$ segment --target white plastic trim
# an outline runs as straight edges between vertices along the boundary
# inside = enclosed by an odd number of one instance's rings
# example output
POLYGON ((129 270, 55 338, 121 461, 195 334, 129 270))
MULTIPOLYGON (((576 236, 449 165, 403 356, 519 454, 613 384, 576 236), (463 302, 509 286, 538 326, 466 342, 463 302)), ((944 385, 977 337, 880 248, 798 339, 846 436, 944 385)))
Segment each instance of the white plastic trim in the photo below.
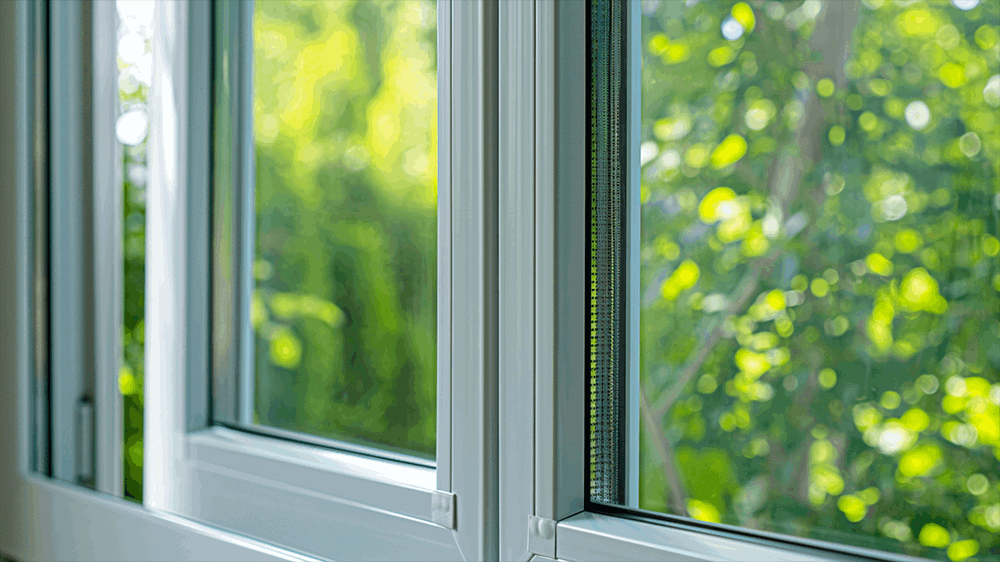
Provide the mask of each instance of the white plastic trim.
POLYGON ((585 392, 586 350, 584 346, 587 324, 584 314, 585 290, 586 191, 585 187, 586 116, 586 2, 536 2, 536 143, 535 209, 536 213, 535 306, 535 515, 557 521, 584 509, 585 392))
POLYGON ((499 297, 500 301, 499 379, 500 424, 499 453, 501 492, 499 526, 501 560, 527 560, 530 556, 527 529, 534 506, 535 324, 535 299, 534 284, 535 260, 535 40, 534 20, 535 3, 531 1, 511 1, 499 3, 500 55, 500 73, 504 78, 500 84, 500 193, 499 297))
POLYGON ((451 207, 452 179, 452 107, 451 100, 452 0, 440 0, 437 6, 438 44, 437 48, 438 88, 438 185, 437 248, 437 324, 436 328, 437 356, 436 366, 437 387, 436 451, 437 489, 445 491, 452 491, 452 363, 451 359, 452 319, 452 258, 451 251, 452 229, 451 207))
POLYGON ((189 467, 183 461, 187 383, 185 376, 192 335, 187 328, 188 298, 193 288, 189 286, 190 231, 188 227, 189 193, 187 178, 188 155, 185 149, 189 133, 188 110, 188 18, 189 2, 156 2, 154 9, 154 30, 152 43, 154 76, 150 95, 149 180, 147 199, 145 337, 144 424, 144 505, 170 512, 183 513, 183 501, 188 492, 182 485, 189 467))
POLYGON ((434 523, 447 529, 453 529, 455 525, 455 514, 456 496, 448 492, 438 491, 433 491, 431 499, 431 518, 434 523))
POLYGON ((451 290, 452 321, 451 326, 451 484, 460 504, 456 512, 456 537, 464 559, 493 560, 498 559, 498 409, 497 208, 498 204, 497 133, 497 19, 498 3, 487 0, 457 0, 450 3, 451 14, 450 93, 451 132, 451 262, 453 266, 451 290))
POLYGON ((119 389, 123 295, 123 216, 122 151, 115 134, 118 115, 117 16, 114 2, 94 2, 92 6, 93 59, 92 132, 94 211, 94 310, 95 366, 94 381, 96 489, 120 497, 124 487, 123 438, 123 399, 119 389))
POLYGON ((556 552, 556 522, 550 519, 533 516, 530 517, 528 537, 529 537, 529 551, 535 554, 554 557, 556 552))
POLYGON ((273 474, 252 469, 245 472, 232 467, 196 462, 192 477, 184 483, 192 496, 187 506, 186 517, 314 556, 334 560, 463 560, 456 544, 455 532, 431 521, 431 493, 426 495, 422 506, 423 516, 419 518, 372 506, 370 496, 364 504, 346 499, 343 490, 338 489, 334 495, 272 479, 273 474))
POLYGON ((87 560, 158 561, 164 560, 245 561, 310 561, 315 559, 250 538, 226 532, 163 512, 149 510, 128 501, 114 498, 82 488, 32 476, 21 476, 15 486, 7 488, 14 494, 3 499, 5 508, 0 514, 0 550, 18 560, 87 560))

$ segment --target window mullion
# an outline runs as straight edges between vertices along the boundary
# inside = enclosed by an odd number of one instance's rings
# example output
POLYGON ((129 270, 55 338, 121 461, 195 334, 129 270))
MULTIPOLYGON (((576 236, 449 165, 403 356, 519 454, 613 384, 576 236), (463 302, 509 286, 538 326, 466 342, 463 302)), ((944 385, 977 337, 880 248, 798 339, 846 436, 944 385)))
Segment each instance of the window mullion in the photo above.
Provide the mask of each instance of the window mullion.
POLYGON ((451 304, 455 313, 451 339, 452 397, 452 486, 460 503, 457 511, 458 545, 467 559, 494 559, 498 557, 497 524, 497 468, 498 464, 497 425, 497 178, 497 7, 495 3, 479 1, 456 1, 451 4, 451 149, 451 182, 459 188, 452 190, 450 199, 452 227, 451 261, 456 265, 452 280, 451 304))
POLYGON ((500 409, 499 476, 502 482, 500 504, 500 560, 525 560, 529 549, 528 532, 534 505, 534 469, 532 447, 534 441, 535 383, 534 293, 535 249, 535 55, 534 2, 502 2, 500 6, 500 72, 505 78, 500 85, 500 177, 499 210, 500 214, 499 281, 500 369, 499 392, 500 409))
POLYGON ((584 121, 586 97, 585 66, 585 4, 538 2, 536 6, 536 222, 535 297, 536 331, 535 498, 534 515, 545 519, 558 520, 581 511, 584 506, 585 446, 584 411, 586 326, 584 314, 585 290, 584 246, 586 237, 585 222, 585 130, 584 121))

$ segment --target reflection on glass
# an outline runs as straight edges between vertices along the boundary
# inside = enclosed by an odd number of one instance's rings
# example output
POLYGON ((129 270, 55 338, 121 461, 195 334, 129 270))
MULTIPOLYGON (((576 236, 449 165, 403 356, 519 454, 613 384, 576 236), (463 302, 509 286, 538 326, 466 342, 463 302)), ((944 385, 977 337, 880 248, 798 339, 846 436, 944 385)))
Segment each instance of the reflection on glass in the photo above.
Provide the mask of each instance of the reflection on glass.
POLYGON ((435 450, 436 375, 436 8, 434 2, 409 0, 394 2, 256 2, 254 14, 254 132, 256 144, 256 236, 252 322, 255 334, 255 423, 432 458, 435 450))
POLYGON ((124 274, 122 363, 119 379, 119 387, 124 400, 124 426, 125 498, 142 501, 143 446, 144 295, 145 279, 145 191, 147 183, 147 137, 149 126, 147 101, 152 80, 152 58, 151 45, 153 18, 153 1, 120 0, 116 3, 119 20, 117 43, 120 112, 116 125, 116 136, 123 149, 123 240, 124 274))
POLYGON ((645 509, 953 561, 1000 559, 1000 138, 1000 2, 970 0, 700 1, 642 1, 641 338, 642 401, 652 414, 642 430, 640 506, 645 509))

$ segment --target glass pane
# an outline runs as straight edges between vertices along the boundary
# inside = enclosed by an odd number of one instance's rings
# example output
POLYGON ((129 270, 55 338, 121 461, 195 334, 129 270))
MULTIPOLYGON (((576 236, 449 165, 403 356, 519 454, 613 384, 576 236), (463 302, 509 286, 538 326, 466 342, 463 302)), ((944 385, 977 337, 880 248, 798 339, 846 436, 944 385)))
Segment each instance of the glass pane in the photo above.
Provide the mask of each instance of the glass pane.
POLYGON ((152 81, 152 59, 151 44, 154 6, 152 1, 120 1, 116 2, 119 19, 117 42, 120 114, 116 126, 116 135, 122 147, 123 209, 123 285, 122 364, 119 376, 119 385, 124 401, 124 431, 125 497, 142 502, 143 460, 143 401, 145 269, 145 232, 146 222, 145 191, 147 183, 148 97, 152 81))
POLYGON ((256 147, 256 235, 252 308, 255 387, 253 421, 257 424, 432 458, 435 450, 436 376, 436 36, 436 7, 434 2, 407 0, 395 2, 256 2, 253 17, 254 65, 254 132, 256 147))
POLYGON ((953 561, 1000 559, 1000 139, 1000 2, 974 0, 700 1, 642 1, 641 245, 641 383, 644 408, 640 461, 640 508, 701 519, 953 561))

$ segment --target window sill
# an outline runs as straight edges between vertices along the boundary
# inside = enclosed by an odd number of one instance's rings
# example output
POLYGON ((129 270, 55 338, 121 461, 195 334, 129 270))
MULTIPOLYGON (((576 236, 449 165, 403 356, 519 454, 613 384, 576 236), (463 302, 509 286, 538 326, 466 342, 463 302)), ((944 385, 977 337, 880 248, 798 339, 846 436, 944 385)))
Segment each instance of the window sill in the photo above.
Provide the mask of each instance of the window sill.
POLYGON ((134 503, 70 484, 22 472, 7 482, 20 501, 2 502, 7 508, 0 513, 1 545, 4 551, 20 560, 163 560, 170 559, 254 561, 308 561, 317 559, 224 531, 134 503))

